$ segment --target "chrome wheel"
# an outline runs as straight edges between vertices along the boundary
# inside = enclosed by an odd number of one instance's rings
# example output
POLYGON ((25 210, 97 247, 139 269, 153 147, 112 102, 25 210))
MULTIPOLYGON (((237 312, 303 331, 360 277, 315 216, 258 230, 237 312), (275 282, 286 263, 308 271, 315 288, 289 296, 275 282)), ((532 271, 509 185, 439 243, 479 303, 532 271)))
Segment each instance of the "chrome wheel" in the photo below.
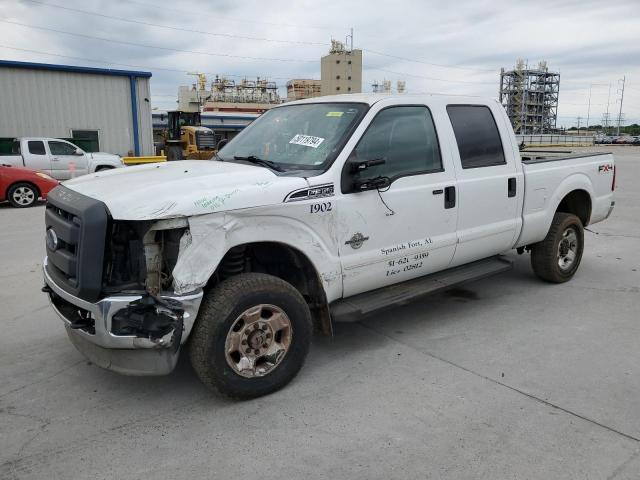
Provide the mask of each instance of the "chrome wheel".
POLYGON ((558 265, 562 271, 568 271, 573 265, 577 256, 578 248, 578 237, 573 227, 565 229, 560 240, 558 247, 558 265))
POLYGON ((12 191, 12 198, 15 203, 22 206, 27 206, 33 203, 36 199, 34 190, 29 187, 25 186, 21 186, 12 191))
POLYGON ((292 334, 291 321, 285 312, 277 306, 265 304, 261 304, 244 311, 234 322, 226 337, 225 346, 225 357, 228 364, 236 373, 247 378, 260 377, 268 374, 278 366, 287 353, 291 344, 292 334))

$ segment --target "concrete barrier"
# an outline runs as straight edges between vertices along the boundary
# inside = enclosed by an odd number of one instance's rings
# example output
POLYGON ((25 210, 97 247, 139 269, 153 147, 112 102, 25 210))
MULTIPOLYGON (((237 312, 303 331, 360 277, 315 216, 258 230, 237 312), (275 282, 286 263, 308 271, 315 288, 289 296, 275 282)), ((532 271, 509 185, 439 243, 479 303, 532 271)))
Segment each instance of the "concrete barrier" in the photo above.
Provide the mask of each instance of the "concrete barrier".
POLYGON ((123 163, 126 165, 132 165, 152 163, 166 162, 166 156, 143 156, 139 157, 122 157, 123 163))

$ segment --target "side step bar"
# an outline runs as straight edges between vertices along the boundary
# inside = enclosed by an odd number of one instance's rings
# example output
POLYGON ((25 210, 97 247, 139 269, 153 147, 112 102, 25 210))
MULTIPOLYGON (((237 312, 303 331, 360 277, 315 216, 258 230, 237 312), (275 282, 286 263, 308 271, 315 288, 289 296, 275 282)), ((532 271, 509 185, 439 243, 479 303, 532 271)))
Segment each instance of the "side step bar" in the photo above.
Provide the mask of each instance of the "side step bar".
POLYGON ((332 302, 330 308, 332 319, 339 322, 357 321, 361 316, 390 306, 406 304, 423 296, 430 294, 458 285, 483 278, 510 270, 513 266, 513 261, 501 256, 496 256, 460 266, 415 279, 381 288, 332 302))

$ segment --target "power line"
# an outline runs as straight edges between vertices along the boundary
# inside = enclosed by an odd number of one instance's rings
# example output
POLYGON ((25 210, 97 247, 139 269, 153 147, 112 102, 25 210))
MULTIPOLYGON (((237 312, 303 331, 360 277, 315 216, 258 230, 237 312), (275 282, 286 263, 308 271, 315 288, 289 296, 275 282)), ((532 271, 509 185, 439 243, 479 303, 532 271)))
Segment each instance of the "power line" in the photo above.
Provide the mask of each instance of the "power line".
MULTIPOLYGON (((56 8, 83 14, 114 20, 148 26, 192 33, 222 37, 261 41, 303 45, 324 46, 329 46, 324 42, 297 41, 256 37, 225 33, 219 33, 190 29, 126 18, 78 9, 36 0, 24 0, 28 2, 49 7, 56 8)), ((408 62, 417 63, 444 68, 448 68, 472 71, 487 72, 495 73, 497 70, 489 69, 483 69, 453 65, 448 65, 429 62, 422 60, 403 57, 374 50, 361 48, 364 51, 373 54, 401 60, 408 62)), ((151 5, 141 2, 132 2, 147 5, 151 5)))
POLYGON ((374 70, 388 73, 401 76, 407 76, 431 80, 446 82, 451 83, 476 84, 488 84, 495 85, 496 82, 476 81, 478 82, 469 81, 455 80, 445 79, 414 74, 407 73, 394 71, 380 68, 367 67, 368 70, 374 70))
MULTIPOLYGON (((235 58, 253 60, 310 63, 316 63, 318 60, 310 60, 245 56, 219 53, 196 51, 152 45, 113 39, 91 35, 72 32, 46 27, 22 23, 4 19, 0 19, 0 22, 15 25, 22 27, 46 31, 83 38, 124 45, 184 53, 217 57, 235 58)), ((489 84, 493 84, 493 82, 473 82, 457 80, 448 80, 439 78, 393 71, 384 69, 369 68, 373 70, 377 70, 397 75, 414 77, 437 81, 470 84, 484 83, 489 84)), ((117 64, 114 62, 105 62, 104 63, 117 64)))
MULTIPOLYGON (((220 15, 216 13, 216 18, 228 21, 243 23, 260 24, 274 26, 285 27, 326 30, 335 30, 329 27, 305 24, 295 24, 275 22, 269 22, 250 19, 241 19, 220 15)), ((184 15, 194 16, 198 16, 198 13, 183 10, 167 8, 162 8, 162 11, 173 12, 180 13, 184 15)), ((158 5, 139 1, 128 0, 127 3, 150 7, 156 12, 158 9, 158 5)))
POLYGON ((484 72, 498 73, 498 70, 490 69, 483 69, 453 65, 449 65, 433 63, 418 59, 414 59, 395 55, 373 50, 362 48, 363 51, 377 55, 393 58, 401 60, 408 62, 417 63, 433 66, 439 67, 473 71, 484 72))
POLYGON ((87 15, 130 23, 141 25, 190 33, 194 33, 219 37, 271 42, 304 45, 309 45, 328 46, 327 43, 287 40, 258 37, 254 37, 227 33, 220 33, 197 30, 166 25, 109 15, 69 7, 61 5, 44 2, 37 0, 23 0, 31 3, 87 15))
MULTIPOLYGON (((183 70, 160 67, 147 66, 123 63, 116 62, 105 60, 59 54, 30 49, 19 48, 0 44, 0 48, 30 53, 38 54, 84 61, 98 64, 109 65, 114 65, 122 67, 143 69, 148 70, 164 71, 185 74, 191 71, 198 70, 195 68, 191 68, 183 70)), ((228 77, 236 77, 240 78, 251 77, 251 75, 244 75, 222 74, 214 72, 202 72, 208 75, 218 75, 228 77)), ((290 79, 300 75, 292 75, 285 77, 267 77, 274 79, 290 79)))
MULTIPOLYGON (((558 102, 562 105, 581 106, 586 106, 589 104, 587 103, 576 103, 562 102, 558 102)), ((608 105, 605 103, 598 103, 600 104, 591 103, 591 106, 603 106, 608 105)))
POLYGON ((31 25, 4 19, 0 19, 0 22, 11 24, 23 27, 53 32, 55 33, 96 40, 125 45, 169 51, 218 57, 238 58, 242 59, 286 62, 317 63, 317 60, 308 60, 284 58, 278 58, 258 57, 235 55, 230 54, 195 51, 166 47, 112 39, 85 34, 70 32, 46 27, 31 25))

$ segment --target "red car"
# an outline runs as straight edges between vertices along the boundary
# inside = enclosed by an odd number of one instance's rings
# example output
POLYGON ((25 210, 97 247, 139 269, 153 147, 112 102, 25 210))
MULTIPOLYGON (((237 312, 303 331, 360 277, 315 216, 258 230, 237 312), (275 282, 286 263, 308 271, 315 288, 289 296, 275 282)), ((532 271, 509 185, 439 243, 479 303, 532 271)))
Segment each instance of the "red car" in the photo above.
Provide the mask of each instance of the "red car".
POLYGON ((8 200, 14 207, 22 208, 34 205, 39 198, 45 199, 50 190, 60 183, 48 175, 44 173, 20 167, 0 165, 0 201, 8 200))

